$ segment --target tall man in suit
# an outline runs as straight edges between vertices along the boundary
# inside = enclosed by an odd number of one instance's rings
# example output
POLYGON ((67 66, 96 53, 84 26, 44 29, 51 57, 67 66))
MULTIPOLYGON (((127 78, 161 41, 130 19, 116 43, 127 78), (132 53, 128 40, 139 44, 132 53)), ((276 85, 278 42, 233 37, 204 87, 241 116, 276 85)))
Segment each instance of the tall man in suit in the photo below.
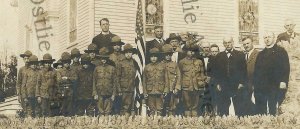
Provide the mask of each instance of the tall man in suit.
POLYGON ((218 114, 222 116, 225 115, 229 115, 229 107, 231 103, 230 97, 231 99, 232 97, 234 107, 235 109, 235 114, 239 116, 243 114, 242 113, 241 101, 243 101, 240 96, 240 93, 244 86, 246 78, 246 64, 245 57, 244 53, 241 52, 234 49, 233 48, 233 44, 234 42, 232 37, 225 37, 223 40, 223 44, 225 48, 225 51, 221 52, 216 56, 215 69, 215 77, 218 85, 217 86, 218 94, 219 98, 217 105, 217 110, 218 114))
POLYGON ((245 110, 244 115, 254 115, 254 104, 251 100, 252 95, 253 91, 253 74, 255 67, 256 59, 259 52, 259 51, 255 49, 254 50, 253 41, 252 37, 246 37, 242 39, 243 46, 245 50, 245 57, 247 65, 247 78, 243 96, 244 98, 244 108, 245 110))
POLYGON ((146 45, 146 64, 149 64, 150 62, 150 52, 149 54, 150 49, 154 48, 158 48, 161 51, 162 46, 165 44, 165 40, 163 38, 163 28, 160 26, 155 26, 154 29, 155 39, 152 40, 147 42, 146 45))
POLYGON ((254 93, 255 99, 256 109, 256 113, 261 114, 267 114, 267 105, 269 108, 269 114, 276 115, 277 107, 276 109, 277 102, 280 107, 281 101, 285 98, 281 94, 282 91, 286 91, 287 89, 289 79, 290 69, 289 58, 287 53, 285 49, 275 44, 275 37, 274 33, 270 32, 265 32, 264 37, 264 41, 266 45, 266 48, 258 54, 255 66, 255 70, 253 76, 254 93))
POLYGON ((110 32, 109 29, 110 23, 109 25, 109 20, 106 18, 104 18, 99 21, 101 30, 102 30, 100 34, 99 34, 95 37, 93 38, 92 43, 96 45, 97 46, 97 50, 98 50, 103 47, 107 47, 111 53, 113 50, 113 48, 111 44, 110 45, 112 37, 116 36, 116 35, 110 32))

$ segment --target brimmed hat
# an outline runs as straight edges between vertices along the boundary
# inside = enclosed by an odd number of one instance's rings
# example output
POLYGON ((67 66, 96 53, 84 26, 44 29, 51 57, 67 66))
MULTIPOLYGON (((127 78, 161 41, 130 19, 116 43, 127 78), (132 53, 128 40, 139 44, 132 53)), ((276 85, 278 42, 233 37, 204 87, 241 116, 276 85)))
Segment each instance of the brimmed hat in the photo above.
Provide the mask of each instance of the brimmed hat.
POLYGON ((175 39, 179 41, 181 41, 181 40, 180 36, 174 33, 170 33, 169 37, 166 41, 166 43, 170 43, 171 40, 175 39))
POLYGON ((97 46, 97 45, 92 43, 92 44, 89 45, 87 50, 84 50, 85 53, 92 53, 93 52, 97 54, 98 53, 97 46))
POLYGON ((170 54, 174 53, 174 49, 173 49, 172 45, 168 44, 166 44, 162 46, 162 53, 166 54, 170 54))
POLYGON ((122 42, 120 37, 118 36, 114 36, 113 38, 112 36, 111 42, 111 46, 117 46, 117 45, 121 46, 125 44, 126 43, 122 42))
POLYGON ((199 52, 199 46, 195 44, 191 44, 193 45, 187 45, 182 48, 184 51, 190 51, 199 52))
POLYGON ((53 64, 53 67, 56 68, 57 68, 58 65, 63 65, 62 61, 61 60, 60 58, 56 63, 53 64))
POLYGON ((137 51, 137 49, 136 48, 132 48, 134 47, 130 44, 126 44, 125 46, 124 44, 123 51, 124 53, 129 52, 136 53, 137 51))
POLYGON ((76 57, 80 57, 81 55, 80 51, 78 50, 80 49, 75 48, 71 50, 71 56, 72 58, 76 57))
POLYGON ((109 56, 109 49, 107 47, 103 47, 99 50, 99 54, 98 57, 103 58, 108 58, 109 56))
POLYGON ((81 62, 82 64, 87 63, 91 63, 91 56, 90 58, 89 54, 85 53, 86 54, 81 55, 81 62))
POLYGON ((20 57, 24 58, 25 56, 29 57, 32 56, 32 52, 28 50, 26 51, 22 54, 20 54, 20 57))
POLYGON ((64 63, 65 62, 71 62, 71 57, 70 53, 66 52, 62 53, 61 57, 61 61, 64 63))
POLYGON ((29 63, 39 63, 38 58, 36 55, 31 55, 29 58, 29 63))
POLYGON ((47 62, 51 62, 52 63, 56 60, 52 58, 51 54, 47 53, 45 55, 44 53, 43 60, 41 60, 42 63, 47 62))
POLYGON ((162 54, 159 50, 158 48, 152 48, 151 50, 150 48, 149 54, 150 52, 150 56, 160 56, 158 55, 162 54))

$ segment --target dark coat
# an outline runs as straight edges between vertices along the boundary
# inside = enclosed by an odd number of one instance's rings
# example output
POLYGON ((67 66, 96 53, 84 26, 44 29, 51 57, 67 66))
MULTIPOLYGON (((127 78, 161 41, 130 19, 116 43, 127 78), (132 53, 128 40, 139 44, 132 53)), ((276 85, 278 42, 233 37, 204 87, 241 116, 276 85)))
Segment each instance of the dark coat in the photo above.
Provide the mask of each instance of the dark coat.
POLYGON ((116 36, 116 35, 111 33, 110 31, 109 34, 105 35, 104 35, 101 33, 94 37, 92 41, 93 44, 97 45, 98 50, 103 47, 107 47, 111 53, 113 51, 113 47, 111 45, 111 41, 112 37, 116 36))
MULTIPOLYGON (((277 38, 276 43, 277 43, 283 40, 283 41, 287 41, 290 42, 290 38, 294 38, 290 36, 292 35, 290 35, 286 32, 279 34, 277 38)), ((299 34, 295 32, 294 33, 294 37, 300 36, 300 34, 299 34)))
POLYGON ((253 84, 254 82, 254 89, 263 90, 276 89, 280 88, 279 87, 280 82, 284 82, 288 85, 290 70, 289 58, 285 49, 275 44, 272 48, 266 48, 258 54, 255 66, 254 77, 253 84))
POLYGON ((247 73, 245 56, 244 53, 236 50, 231 51, 231 55, 228 59, 227 54, 225 51, 221 52, 216 56, 215 63, 215 73, 214 73, 217 83, 221 85, 223 90, 235 91, 237 90, 238 86, 238 84, 245 84, 247 73))

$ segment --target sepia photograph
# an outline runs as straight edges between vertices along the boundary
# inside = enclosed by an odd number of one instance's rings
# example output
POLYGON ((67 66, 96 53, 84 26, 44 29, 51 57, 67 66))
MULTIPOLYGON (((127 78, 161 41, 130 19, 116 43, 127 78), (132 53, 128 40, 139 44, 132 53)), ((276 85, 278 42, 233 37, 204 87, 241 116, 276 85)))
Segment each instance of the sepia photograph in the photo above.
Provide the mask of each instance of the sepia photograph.
POLYGON ((296 129, 300 127, 300 0, 0 0, 0 129, 206 129, 210 128, 217 129, 296 129))

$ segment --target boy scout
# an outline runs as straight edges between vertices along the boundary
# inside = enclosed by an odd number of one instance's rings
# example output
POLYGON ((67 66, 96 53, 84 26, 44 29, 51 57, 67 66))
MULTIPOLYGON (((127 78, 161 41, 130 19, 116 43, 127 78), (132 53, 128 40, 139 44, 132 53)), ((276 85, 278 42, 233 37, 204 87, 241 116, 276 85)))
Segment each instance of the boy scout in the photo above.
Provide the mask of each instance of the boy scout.
POLYGON ((179 69, 181 70, 182 80, 182 94, 185 111, 185 116, 197 116, 198 109, 200 101, 200 95, 204 95, 204 85, 205 87, 204 78, 204 67, 202 62, 194 57, 194 55, 199 49, 197 45, 192 45, 188 47, 184 47, 183 51, 186 51, 186 57, 179 62, 179 69))
POLYGON ((63 65, 60 58, 56 63, 53 64, 53 67, 57 70, 59 70, 63 68, 63 65))
POLYGON ((119 90, 119 86, 116 71, 115 67, 112 66, 107 64, 107 63, 109 59, 109 52, 107 48, 105 47, 104 47, 99 50, 100 56, 101 64, 95 68, 93 75, 94 76, 93 81, 93 95, 95 100, 98 100, 98 107, 100 115, 108 115, 111 113, 112 107, 112 103, 116 95, 116 91, 118 87, 119 90))
MULTIPOLYGON (((50 101, 50 113, 51 111, 50 115, 52 116, 56 116, 59 115, 59 114, 61 103, 60 95, 58 91, 58 85, 57 80, 55 86, 53 90, 54 91, 53 93, 53 97, 50 101)), ((55 64, 54 62, 53 66, 56 70, 55 74, 56 73, 55 77, 57 74, 57 73, 61 72, 63 68, 63 65, 61 59, 59 59, 55 64)))
MULTIPOLYGON (((118 66, 122 60, 126 59, 125 58, 124 54, 121 53, 121 49, 122 45, 126 44, 120 40, 122 39, 118 36, 113 36, 115 37, 112 37, 110 45, 113 46, 113 52, 110 54, 109 59, 114 62, 113 63, 117 68, 118 66)), ((117 95, 114 102, 113 101, 112 114, 118 114, 120 113, 121 103, 121 96, 117 95)))
POLYGON ((95 67, 92 65, 91 60, 89 54, 85 53, 86 54, 81 55, 81 64, 82 68, 79 70, 78 75, 78 79, 77 96, 77 100, 76 104, 77 109, 76 114, 81 116, 84 115, 93 116, 94 112, 93 102, 93 98, 92 94, 93 90, 93 72, 95 67))
POLYGON ((96 66, 100 65, 100 60, 96 57, 98 54, 97 46, 95 44, 91 44, 89 45, 87 50, 84 50, 85 53, 88 53, 91 59, 91 63, 95 65, 96 66))
POLYGON ((160 53, 158 48, 153 48, 149 50, 150 54, 150 59, 151 63, 147 65, 146 66, 143 75, 143 84, 144 88, 143 89, 144 93, 144 97, 145 97, 147 101, 147 105, 149 106, 150 110, 149 114, 152 115, 162 115, 164 94, 165 96, 168 90, 166 86, 165 73, 165 71, 164 64, 163 64, 159 61, 160 55, 162 53, 160 53))
POLYGON ((72 63, 70 67, 70 68, 74 70, 79 71, 81 68, 80 61, 79 63, 80 57, 81 55, 79 50, 76 48, 75 48, 71 50, 71 57, 73 62, 72 63))
POLYGON ((175 112, 176 106, 178 103, 179 102, 178 93, 181 89, 181 74, 177 63, 170 60, 173 54, 173 52, 175 52, 170 44, 165 44, 167 45, 162 46, 162 52, 164 53, 165 59, 162 63, 164 63, 165 67, 166 75, 166 88, 168 89, 167 94, 168 94, 166 98, 166 114, 169 115, 175 115, 175 112))
POLYGON ((56 74, 55 70, 51 67, 51 64, 55 61, 50 54, 46 54, 43 56, 43 60, 40 61, 44 64, 44 68, 40 70, 40 73, 38 78, 38 82, 36 94, 38 103, 38 107, 40 110, 41 111, 37 114, 40 116, 44 116, 45 117, 50 115, 50 100, 53 100, 55 91, 56 78, 56 74))
POLYGON ((20 54, 20 57, 24 59, 23 60, 25 64, 25 66, 21 67, 19 70, 17 78, 17 87, 16 85, 17 89, 18 100, 21 104, 21 108, 22 107, 24 112, 26 112, 25 104, 23 96, 25 95, 22 85, 22 84, 24 80, 24 76, 26 72, 26 71, 29 67, 28 62, 29 62, 29 58, 32 54, 32 52, 27 50, 28 51, 26 51, 22 54, 20 54))
POLYGON ((132 55, 135 53, 136 49, 131 46, 133 45, 127 44, 124 47, 123 54, 124 52, 125 58, 125 59, 119 62, 119 65, 117 65, 117 72, 118 78, 120 85, 120 90, 122 91, 117 91, 120 93, 121 97, 121 115, 124 115, 129 116, 131 112, 131 115, 134 115, 134 92, 136 88, 135 79, 137 67, 136 63, 134 59, 132 59, 132 55))
POLYGON ((75 70, 72 70, 70 67, 71 60, 71 56, 68 52, 64 52, 61 56, 61 60, 63 64, 63 69, 59 72, 57 72, 57 80, 60 96, 62 100, 62 106, 60 110, 60 113, 65 116, 68 116, 73 115, 74 111, 73 112, 74 107, 73 93, 75 86, 77 82, 77 78, 78 78, 75 70))
POLYGON ((36 90, 38 83, 38 79, 39 73, 37 69, 38 61, 38 60, 37 56, 33 55, 29 57, 29 63, 28 61, 29 67, 29 69, 27 69, 25 74, 24 76, 24 80, 21 87, 23 88, 22 91, 22 98, 24 98, 26 112, 26 116, 33 117, 35 116, 36 98, 35 93, 36 95, 36 90))

